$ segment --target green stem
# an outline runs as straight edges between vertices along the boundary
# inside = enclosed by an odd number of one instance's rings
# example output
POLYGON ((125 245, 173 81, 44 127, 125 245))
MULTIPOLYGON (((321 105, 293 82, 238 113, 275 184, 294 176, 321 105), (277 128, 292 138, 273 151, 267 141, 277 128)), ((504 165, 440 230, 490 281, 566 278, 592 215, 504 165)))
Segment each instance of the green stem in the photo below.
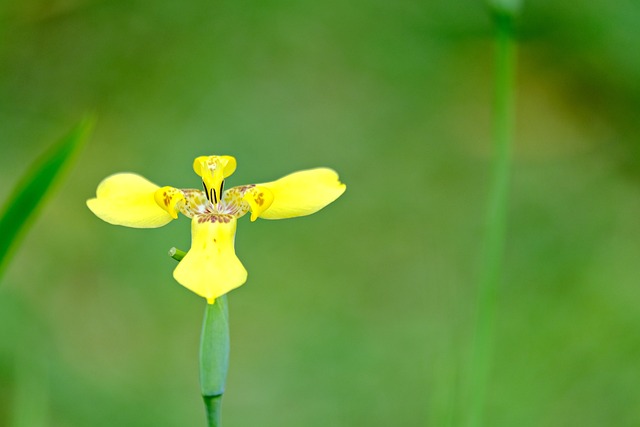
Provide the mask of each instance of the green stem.
POLYGON ((512 16, 506 11, 495 11, 496 32, 495 45, 496 54, 495 58, 494 155, 493 173, 491 185, 483 250, 482 269, 480 276, 476 326, 473 342, 470 378, 470 391, 469 426, 476 427, 483 425, 483 421, 489 378, 495 313, 498 287, 501 279, 506 232, 509 181, 511 165, 511 151, 514 117, 514 92, 516 52, 512 27, 512 16))
POLYGON ((209 427, 220 427, 221 402, 224 391, 229 361, 229 332, 227 295, 217 298, 214 304, 207 304, 205 311, 201 337, 200 352, 200 376, 201 392, 204 400, 209 427))
POLYGON ((174 247, 173 247, 168 251, 169 256, 179 262, 180 261, 186 256, 186 252, 181 250, 174 247))
POLYGON ((221 426, 221 411, 222 395, 210 397, 211 396, 203 396, 207 416, 208 426, 221 426))

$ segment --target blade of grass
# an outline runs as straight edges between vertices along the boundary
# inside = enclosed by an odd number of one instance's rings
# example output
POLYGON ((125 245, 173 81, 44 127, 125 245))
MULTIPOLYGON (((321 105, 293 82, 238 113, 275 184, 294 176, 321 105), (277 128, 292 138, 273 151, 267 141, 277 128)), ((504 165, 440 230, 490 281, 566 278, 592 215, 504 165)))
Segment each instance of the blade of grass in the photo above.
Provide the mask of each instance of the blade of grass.
POLYGON ((511 150, 514 120, 514 97, 516 50, 513 32, 513 16, 518 6, 515 1, 501 0, 493 4, 496 34, 495 39, 495 77, 494 88, 495 92, 494 117, 494 153, 493 174, 488 204, 481 271, 480 276, 475 329, 472 345, 472 354, 470 376, 470 401, 468 417, 468 427, 478 427, 484 425, 484 412, 487 398, 490 373, 495 316, 499 285, 502 277, 503 259, 507 230, 508 193, 511 164, 511 150))
POLYGON ((24 235, 51 191, 71 166, 88 137, 95 121, 92 116, 83 120, 71 130, 68 134, 53 145, 29 167, 16 186, 6 202, 0 215, 0 279, 18 242, 24 235))

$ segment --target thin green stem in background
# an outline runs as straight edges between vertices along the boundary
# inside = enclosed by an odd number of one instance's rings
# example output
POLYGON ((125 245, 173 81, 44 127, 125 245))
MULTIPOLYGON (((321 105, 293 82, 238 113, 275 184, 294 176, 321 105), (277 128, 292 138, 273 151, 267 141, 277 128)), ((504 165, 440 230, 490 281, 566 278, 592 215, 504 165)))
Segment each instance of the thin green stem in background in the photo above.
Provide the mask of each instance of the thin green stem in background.
POLYGON ((205 405, 207 418, 209 427, 220 427, 221 402, 224 391, 228 368, 229 358, 229 329, 227 296, 225 295, 215 300, 215 304, 207 304, 205 312, 202 330, 200 352, 200 378, 201 390, 205 405))
POLYGON ((511 151, 514 117, 514 83, 516 55, 516 49, 513 37, 512 15, 504 10, 496 10, 495 15, 496 34, 495 43, 495 58, 494 155, 493 174, 491 184, 483 250, 475 331, 473 342, 470 376, 470 387, 469 426, 476 427, 483 425, 484 411, 486 405, 497 297, 499 284, 502 276, 503 260, 506 236, 509 180, 511 164, 511 151))

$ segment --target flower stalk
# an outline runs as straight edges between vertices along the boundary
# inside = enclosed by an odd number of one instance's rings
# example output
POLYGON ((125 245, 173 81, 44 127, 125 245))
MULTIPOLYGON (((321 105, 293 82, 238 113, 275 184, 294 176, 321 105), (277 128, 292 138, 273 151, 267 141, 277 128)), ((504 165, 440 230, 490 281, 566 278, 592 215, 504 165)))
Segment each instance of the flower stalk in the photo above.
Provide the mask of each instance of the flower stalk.
POLYGON ((502 275, 504 251, 506 238, 509 182, 511 166, 511 148, 513 136, 516 50, 513 31, 513 15, 518 8, 508 8, 492 5, 495 24, 495 74, 494 91, 494 159, 483 247, 483 256, 480 276, 477 315, 472 345, 472 353, 470 377, 470 400, 468 425, 472 427, 482 427, 487 396, 498 290, 502 275))
POLYGON ((224 392, 228 369, 230 340, 229 335, 228 310, 227 296, 225 295, 215 300, 214 304, 206 304, 200 344, 200 377, 201 393, 204 400, 209 427, 220 427, 220 422, 222 396, 224 392))

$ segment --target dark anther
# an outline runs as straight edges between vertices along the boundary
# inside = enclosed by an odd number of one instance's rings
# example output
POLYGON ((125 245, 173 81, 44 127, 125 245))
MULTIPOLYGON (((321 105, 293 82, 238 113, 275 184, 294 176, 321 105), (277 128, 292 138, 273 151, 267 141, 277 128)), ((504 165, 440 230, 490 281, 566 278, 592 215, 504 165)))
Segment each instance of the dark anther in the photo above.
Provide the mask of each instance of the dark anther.
POLYGON ((220 195, 220 199, 222 199, 224 184, 224 180, 222 180, 220 187, 219 193, 220 195))
POLYGON ((204 181, 203 180, 203 185, 205 194, 208 200, 211 201, 210 197, 209 192, 206 185, 204 181))
POLYGON ((213 199, 215 204, 217 204, 218 203, 217 194, 215 189, 213 189, 211 190, 212 194, 212 199, 213 199))

